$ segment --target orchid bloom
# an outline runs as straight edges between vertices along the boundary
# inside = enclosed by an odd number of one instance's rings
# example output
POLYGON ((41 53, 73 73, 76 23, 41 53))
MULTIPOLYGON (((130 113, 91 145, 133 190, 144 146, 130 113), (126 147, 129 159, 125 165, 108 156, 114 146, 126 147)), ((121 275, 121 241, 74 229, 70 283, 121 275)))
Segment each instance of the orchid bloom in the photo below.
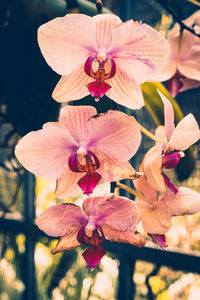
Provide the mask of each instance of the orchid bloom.
POLYGON ((170 169, 175 167, 179 162, 180 158, 184 156, 183 151, 199 140, 200 136, 200 131, 197 123, 194 117, 191 113, 186 116, 179 122, 175 129, 174 122, 174 113, 172 105, 168 99, 158 91, 164 105, 164 112, 165 126, 159 126, 156 130, 156 136, 160 138, 164 142, 158 143, 147 152, 144 158, 144 173, 147 179, 151 186, 160 191, 165 191, 165 184, 174 192, 176 192, 176 189, 170 181, 168 177, 163 173, 162 169, 170 169))
MULTIPOLYGON (((158 191, 150 185, 144 175, 141 175, 140 178, 134 180, 133 182, 138 191, 141 193, 141 197, 137 197, 135 201, 138 211, 138 218, 137 222, 141 221, 144 229, 153 239, 156 242, 163 248, 167 247, 165 237, 165 233, 168 232, 171 226, 171 216, 181 216, 186 214, 191 215, 196 213, 200 211, 200 194, 195 191, 189 189, 184 187, 177 188, 177 192, 175 193, 169 190, 162 195, 163 196, 158 197, 158 191)), ((140 171, 143 171, 143 165, 140 166, 140 171)))
MULTIPOLYGON (((173 98, 180 92, 196 87, 200 86, 200 74, 199 70, 200 58, 200 38, 196 36, 190 32, 186 30, 181 31, 180 25, 176 23, 170 32, 169 30, 168 36, 168 40, 171 50, 171 54, 167 63, 163 66, 159 72, 154 75, 152 81, 167 81, 167 85, 171 94, 173 98)), ((193 27, 196 33, 200 33, 200 10, 191 15, 188 19, 187 18, 184 22, 186 25, 192 28, 193 27)))
POLYGON ((62 76, 53 93, 53 98, 59 102, 65 102, 82 98, 91 94, 97 102, 104 94, 118 103, 132 109, 138 109, 142 107, 144 103, 140 84, 150 79, 152 75, 167 61, 169 54, 169 46, 167 40, 158 32, 150 26, 130 20, 124 23, 117 16, 109 14, 103 14, 92 17, 81 14, 69 14, 64 17, 57 18, 41 26, 38 31, 38 40, 41 51, 45 59, 52 69, 62 76))
POLYGON ((53 254, 64 251, 69 250, 82 245, 90 244, 91 246, 82 254, 89 268, 95 268, 106 252, 101 245, 105 240, 106 238, 114 241, 131 244, 141 248, 145 243, 145 239, 131 227, 135 225, 137 218, 137 210, 134 202, 133 201, 123 197, 116 197, 111 194, 106 194, 108 195, 87 198, 83 203, 83 210, 81 207, 68 203, 61 204, 50 207, 41 215, 36 220, 38 227, 48 235, 55 237, 61 237, 56 247, 52 251, 53 254))
POLYGON ((75 193, 79 188, 77 182, 84 194, 90 194, 102 177, 108 181, 114 181, 135 176, 136 172, 127 161, 136 153, 141 141, 141 134, 138 126, 136 120, 132 117, 118 111, 108 111, 107 113, 96 115, 96 109, 90 106, 65 106, 60 110, 59 122, 51 122, 44 124, 43 129, 29 133, 21 139, 16 147, 15 152, 17 158, 26 169, 38 176, 47 179, 57 179, 56 195, 60 198, 65 198, 75 193))

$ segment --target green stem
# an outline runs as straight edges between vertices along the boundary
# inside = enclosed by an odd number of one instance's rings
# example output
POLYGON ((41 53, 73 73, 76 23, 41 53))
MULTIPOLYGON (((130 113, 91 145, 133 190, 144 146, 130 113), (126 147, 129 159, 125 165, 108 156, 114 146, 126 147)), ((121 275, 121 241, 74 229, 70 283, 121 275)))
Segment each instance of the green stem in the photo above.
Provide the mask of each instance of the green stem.
POLYGON ((134 195, 136 197, 146 202, 153 204, 151 200, 147 198, 140 193, 125 185, 118 182, 116 183, 116 187, 117 187, 121 189, 123 189, 134 195))
POLYGON ((164 141, 164 140, 158 137, 157 137, 151 133, 141 125, 138 123, 138 125, 141 131, 142 132, 150 138, 156 142, 163 143, 164 141))

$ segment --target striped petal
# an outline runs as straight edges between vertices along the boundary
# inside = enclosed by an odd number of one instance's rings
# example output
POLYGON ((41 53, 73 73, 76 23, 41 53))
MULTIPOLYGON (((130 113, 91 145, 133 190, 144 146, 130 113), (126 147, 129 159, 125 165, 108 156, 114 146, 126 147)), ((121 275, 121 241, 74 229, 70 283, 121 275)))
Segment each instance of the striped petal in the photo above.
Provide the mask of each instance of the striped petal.
POLYGON ((168 140, 169 140, 174 130, 174 111, 171 102, 158 90, 157 90, 162 100, 164 106, 164 110, 165 128, 166 136, 168 140))
POLYGON ((62 175, 57 181, 55 193, 56 197, 57 197, 61 199, 65 199, 76 195, 81 193, 81 190, 77 183, 78 183, 79 179, 85 175, 83 173, 79 173, 73 172, 69 169, 68 164, 62 175))
POLYGON ((89 95, 88 87, 87 89, 86 85, 90 83, 93 79, 85 74, 84 69, 84 65, 81 65, 76 68, 70 75, 66 75, 62 76, 60 80, 57 84, 53 92, 52 96, 56 101, 61 103, 70 101, 74 100, 78 100, 88 95, 89 95))
POLYGON ((64 251, 70 250, 75 248, 81 245, 77 240, 77 232, 75 232, 63 237, 61 237, 56 246, 51 252, 53 254, 55 254, 64 251))
POLYGON ((122 22, 119 17, 109 14, 102 14, 93 17, 92 20, 96 25, 96 41, 98 49, 106 49, 110 46, 112 39, 113 28, 122 23, 122 22))
POLYGON ((54 71, 61 75, 65 75, 69 74, 78 66, 83 64, 89 56, 96 52, 95 33, 95 26, 92 26, 92 18, 88 16, 79 14, 69 14, 64 17, 54 19, 47 23, 41 26, 38 31, 38 40, 41 51, 43 55, 47 62, 54 71))
POLYGON ((167 191, 162 199, 162 200, 166 205, 169 209, 172 216, 178 216, 194 214, 200 211, 200 193, 197 192, 184 187, 179 187, 177 192, 175 195, 172 191, 167 191))
POLYGON ((89 219, 95 220, 96 225, 102 226, 105 224, 117 230, 124 231, 130 229, 136 223, 137 217, 137 209, 135 203, 131 200, 127 198, 121 197, 114 197, 109 195, 104 197, 87 198, 83 204, 83 208, 85 212, 89 219))
POLYGON ((60 124, 70 132, 72 136, 79 144, 82 142, 87 142, 88 138, 88 132, 87 123, 89 119, 97 113, 95 108, 91 106, 72 106, 66 105, 65 107, 61 108, 60 112, 59 119, 60 124))
POLYGON ((166 146, 166 153, 171 152, 175 150, 183 151, 187 149, 190 146, 199 140, 200 136, 200 131, 198 125, 194 116, 190 113, 180 121, 174 130, 172 135, 167 145, 166 146))
POLYGON ((101 114, 94 118, 91 118, 88 122, 88 126, 90 141, 88 145, 88 148, 97 150, 106 154, 111 157, 120 161, 125 161, 130 159, 137 151, 141 141, 141 135, 140 130, 134 117, 130 116, 118 111, 108 111, 107 113, 101 114))
POLYGON ((98 169, 98 173, 101 174, 101 175, 104 180, 111 181, 119 181, 123 179, 134 179, 136 175, 136 172, 129 162, 120 162, 117 160, 109 156, 104 153, 97 151, 95 153, 100 163, 100 168, 98 169))
POLYGON ((139 109, 144 106, 144 101, 142 91, 140 85, 139 85, 135 83, 126 76, 122 75, 122 72, 121 72, 118 67, 115 76, 107 80, 107 83, 112 87, 106 93, 107 96, 119 104, 132 109, 139 109))
POLYGON ((113 31, 113 38, 109 53, 110 53, 115 61, 117 66, 122 72, 125 77, 131 77, 133 81, 139 84, 151 79, 151 75, 160 69, 166 62, 169 56, 170 52, 168 43, 166 39, 157 31, 151 27, 146 24, 135 22, 131 20, 116 27, 113 31))
POLYGON ((67 235, 76 232, 83 226, 87 223, 87 218, 83 211, 80 207, 73 204, 67 203, 62 203, 64 204, 55 205, 50 207, 46 210, 37 218, 36 222, 39 228, 43 231, 48 235, 56 237, 59 237, 67 235))
POLYGON ((114 241, 120 243, 127 243, 133 245, 137 247, 141 247, 145 245, 145 238, 138 232, 132 229, 126 231, 122 231, 116 230, 110 227, 110 226, 105 225, 102 227, 106 238, 112 241, 114 241))
POLYGON ((144 158, 143 165, 143 167, 144 173, 149 184, 154 188, 159 191, 165 191, 165 185, 161 169, 162 164, 161 153, 161 146, 154 146, 148 151, 144 158))
POLYGON ((165 203, 161 201, 159 201, 156 209, 151 209, 149 208, 143 209, 142 220, 142 224, 145 231, 151 234, 163 234, 167 232, 170 229, 171 225, 171 214, 169 209, 165 203))
POLYGON ((77 144, 68 131, 57 124, 46 123, 43 129, 33 132, 29 133, 21 139, 15 149, 15 154, 18 159, 25 168, 36 175, 43 178, 48 179, 55 179, 60 177, 68 163, 68 159, 71 152, 73 148, 77 148, 77 144))

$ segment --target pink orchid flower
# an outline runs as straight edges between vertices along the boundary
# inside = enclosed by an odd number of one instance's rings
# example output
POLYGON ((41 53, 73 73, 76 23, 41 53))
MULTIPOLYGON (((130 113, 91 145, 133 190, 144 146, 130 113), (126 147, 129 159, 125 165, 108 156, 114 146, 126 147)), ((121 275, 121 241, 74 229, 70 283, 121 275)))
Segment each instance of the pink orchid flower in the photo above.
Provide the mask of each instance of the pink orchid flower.
POLYGON ((136 153, 141 141, 141 133, 136 121, 134 118, 118 111, 109 111, 104 114, 96 115, 96 109, 90 106, 66 106, 61 109, 60 113, 59 122, 51 122, 44 124, 43 129, 29 133, 21 139, 16 147, 15 152, 17 158, 26 169, 38 176, 47 179, 57 179, 56 195, 61 198, 65 198, 75 193, 79 188, 77 182, 84 194, 90 194, 102 177, 108 181, 114 181, 133 176, 137 173, 127 161, 136 153))
POLYGON ((148 25, 136 22, 130 20, 124 23, 117 16, 108 14, 91 17, 83 14, 69 14, 64 17, 57 18, 41 26, 38 31, 38 40, 41 51, 44 57, 53 70, 62 76, 53 93, 53 98, 59 102, 65 102, 78 99, 91 94, 97 102, 104 94, 118 103, 132 109, 138 109, 142 107, 144 103, 140 84, 151 79, 152 74, 158 70, 167 61, 169 54, 169 46, 167 40, 158 32, 148 25))
MULTIPOLYGON (((133 182, 138 191, 141 193, 141 198, 137 197, 135 201, 138 211, 138 218, 137 222, 141 221, 144 229, 153 239, 157 243, 163 248, 167 247, 165 236, 165 233, 168 232, 171 226, 171 216, 181 216, 186 214, 191 215, 196 213, 200 211, 200 194, 195 191, 189 189, 184 187, 177 188, 177 192, 175 193, 169 190, 162 195, 163 196, 158 197, 158 191, 150 185, 144 175, 141 175, 140 178, 134 180, 133 182)), ((143 165, 140 166, 140 171, 143 171, 143 165)))
POLYGON ((56 205, 49 208, 40 216, 36 220, 38 227, 48 235, 55 237, 61 237, 56 247, 52 251, 53 254, 64 251, 69 250, 82 245, 90 244, 91 246, 82 254, 89 268, 95 268, 101 259, 106 253, 104 249, 101 245, 105 240, 106 238, 114 241, 131 244, 141 248, 145 243, 145 239, 131 227, 135 225, 137 218, 137 210, 133 201, 123 197, 116 197, 113 195, 109 194, 103 196, 87 198, 83 203, 83 210, 81 207, 68 203, 56 205))
MULTIPOLYGON (((200 58, 200 38, 185 30, 182 33, 179 24, 175 24, 171 31, 169 31, 168 36, 168 41, 170 45, 171 50, 171 54, 168 61, 154 77, 152 81, 167 81, 167 85, 171 94, 173 98, 180 92, 196 87, 200 86, 200 74, 199 70, 200 58)), ((186 25, 192 28, 193 27, 196 33, 200 33, 200 10, 191 15, 188 19, 187 18, 184 22, 186 25)))
POLYGON ((172 105, 170 101, 163 95, 158 91, 164 105, 164 112, 165 126, 159 126, 156 131, 156 136, 160 138, 162 142, 158 143, 148 151, 144 158, 144 162, 143 166, 145 175, 147 179, 151 186, 160 191, 165 191, 165 184, 174 192, 176 192, 176 189, 170 181, 166 174, 163 173, 162 169, 170 169, 175 167, 179 162, 180 158, 184 156, 183 151, 199 140, 200 136, 200 131, 197 123, 194 117, 191 113, 186 116, 179 122, 175 129, 174 122, 174 113, 172 105))

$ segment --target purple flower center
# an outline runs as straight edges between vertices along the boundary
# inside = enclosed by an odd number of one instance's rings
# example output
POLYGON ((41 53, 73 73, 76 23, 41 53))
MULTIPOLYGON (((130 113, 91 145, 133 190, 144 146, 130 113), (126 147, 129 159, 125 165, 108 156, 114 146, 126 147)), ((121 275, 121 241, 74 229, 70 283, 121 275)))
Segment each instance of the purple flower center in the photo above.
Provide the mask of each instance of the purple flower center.
POLYGON ((169 154, 162 156, 162 168, 169 169, 173 168, 178 164, 181 157, 180 153, 176 151, 177 152, 173 152, 169 154))
POLYGON ((73 153, 69 158, 69 168, 74 172, 86 172, 86 175, 85 175, 79 180, 77 184, 79 185, 82 190, 84 194, 91 194, 101 178, 101 177, 102 176, 94 171, 100 167, 99 159, 98 161, 97 157, 93 153, 89 151, 86 155, 80 156, 76 153, 73 153))
POLYGON ((106 253, 105 249, 101 246, 101 242, 102 244, 105 240, 105 237, 102 229, 101 226, 99 226, 92 232, 92 236, 90 237, 88 237, 85 233, 85 228, 83 227, 80 229, 77 235, 77 238, 78 242, 84 245, 86 244, 90 244, 91 246, 84 251, 83 254, 82 254, 87 264, 87 267, 92 269, 96 267, 101 259, 106 253))
POLYGON ((101 60, 94 57, 90 56, 86 61, 84 68, 86 74, 91 77, 95 79, 95 81, 88 84, 87 83, 87 87, 92 96, 94 97, 95 101, 97 101, 102 97, 103 97, 106 92, 112 87, 104 81, 114 76, 116 72, 116 66, 114 60, 111 58, 105 58, 105 60, 101 60))
POLYGON ((183 75, 178 72, 176 72, 176 73, 171 79, 166 82, 171 96, 174 97, 179 93, 179 91, 183 86, 183 82, 182 84, 181 78, 186 78, 183 75))

